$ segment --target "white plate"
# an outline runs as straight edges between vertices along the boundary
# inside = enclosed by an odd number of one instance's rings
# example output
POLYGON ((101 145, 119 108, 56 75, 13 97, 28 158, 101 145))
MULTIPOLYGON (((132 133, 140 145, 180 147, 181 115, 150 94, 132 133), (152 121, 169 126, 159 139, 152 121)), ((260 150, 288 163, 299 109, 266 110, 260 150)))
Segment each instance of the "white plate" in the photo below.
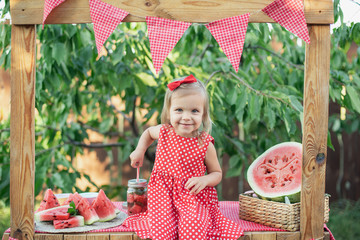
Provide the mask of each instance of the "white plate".
POLYGON ((86 192, 84 193, 80 193, 80 197, 81 195, 82 197, 87 199, 90 204, 91 204, 93 200, 95 200, 98 195, 98 193, 96 192, 86 192))
POLYGON ((63 193, 59 194, 55 194, 55 195, 58 200, 60 204, 60 205, 67 200, 71 193, 63 193))

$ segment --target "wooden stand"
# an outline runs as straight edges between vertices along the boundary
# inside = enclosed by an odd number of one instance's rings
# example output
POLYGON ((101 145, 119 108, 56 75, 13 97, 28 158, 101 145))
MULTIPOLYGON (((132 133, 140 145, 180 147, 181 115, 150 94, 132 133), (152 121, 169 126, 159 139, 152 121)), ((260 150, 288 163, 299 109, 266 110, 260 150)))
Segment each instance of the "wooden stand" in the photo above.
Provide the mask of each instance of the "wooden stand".
MULTIPOLYGON (((11 237, 22 239, 139 239, 132 233, 90 234, 80 235, 34 234, 34 205, 35 149, 34 145, 35 137, 34 129, 35 93, 35 59, 36 47, 35 38, 36 34, 35 25, 42 23, 44 0, 10 0, 10 8, 12 19, 12 44, 11 67, 11 146, 10 191, 11 197, 11 237)), ((330 69, 330 25, 333 21, 333 4, 331 0, 304 0, 306 21, 309 25, 311 44, 306 47, 304 90, 303 161, 303 169, 301 205, 301 231, 294 233, 269 232, 249 233, 239 239, 324 239, 323 219, 327 139, 329 75, 330 69)), ((146 16, 154 16, 189 22, 199 22, 203 23, 251 12, 250 22, 274 22, 270 18, 260 11, 274 0, 244 0, 230 1, 214 0, 210 1, 150 0, 139 0, 125 1, 103 0, 108 3, 131 13, 124 21, 144 21, 146 16)), ((47 23, 57 24, 62 23, 91 23, 88 0, 68 0, 55 9, 48 17, 47 23)), ((10 235, 5 234, 5 239, 10 235)))
MULTIPOLYGON (((34 239, 37 240, 97 240, 141 240, 135 233, 131 232, 127 232, 125 233, 99 233, 77 234, 46 234, 36 233, 34 239)), ((245 232, 243 236, 237 240, 296 240, 300 239, 300 232, 245 232)), ((326 231, 321 239, 330 240, 330 234, 326 231)), ((4 235, 3 240, 8 240, 9 235, 8 233, 4 235)))

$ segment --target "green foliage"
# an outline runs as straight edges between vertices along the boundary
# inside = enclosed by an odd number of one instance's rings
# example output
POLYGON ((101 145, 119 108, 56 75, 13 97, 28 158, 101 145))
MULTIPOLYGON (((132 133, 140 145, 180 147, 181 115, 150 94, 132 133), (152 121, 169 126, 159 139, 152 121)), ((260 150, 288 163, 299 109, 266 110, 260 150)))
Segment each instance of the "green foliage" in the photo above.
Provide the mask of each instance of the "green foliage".
POLYGON ((360 219, 360 200, 355 202, 348 200, 341 200, 331 204, 330 208, 330 212, 329 221, 327 225, 336 239, 340 240, 353 239, 360 239, 360 230, 358 226, 360 219))
POLYGON ((10 208, 6 206, 4 202, 0 200, 0 236, 1 238, 3 234, 10 226, 10 208))
MULTIPOLYGON (((35 195, 47 187, 60 189, 65 192, 82 191, 75 184, 76 180, 83 177, 96 187, 89 176, 78 170, 73 162, 77 153, 82 153, 84 148, 92 149, 101 146, 108 148, 117 147, 120 153, 118 160, 120 164, 128 160, 129 154, 135 146, 145 124, 155 117, 158 122, 167 83, 174 79, 191 73, 206 83, 210 97, 211 115, 214 125, 212 134, 216 140, 216 146, 219 157, 227 154, 230 158, 230 168, 226 177, 237 176, 261 153, 277 143, 285 141, 301 141, 303 107, 304 51, 304 43, 277 24, 249 24, 239 70, 237 74, 215 40, 204 25, 194 24, 189 28, 165 61, 159 76, 156 75, 152 63, 145 23, 121 23, 104 45, 104 54, 99 56, 96 51, 93 29, 91 24, 67 25, 45 25, 44 29, 38 25, 37 34, 40 56, 36 63, 36 106, 37 113, 35 121, 36 139, 35 147, 36 155, 35 195), (94 131, 105 137, 102 145, 89 143, 88 130, 94 131), (121 108, 113 103, 114 96, 122 99, 121 108), (117 139, 115 144, 106 143, 110 139, 117 139), (123 129, 123 125, 129 126, 123 129)), ((359 94, 360 90, 359 63, 357 56, 350 63, 345 56, 351 42, 359 40, 357 24, 349 26, 341 25, 332 36, 330 99, 347 109, 346 119, 340 119, 339 115, 330 116, 330 127, 336 132, 346 131, 351 132, 360 131, 359 94)), ((0 125, 0 183, 0 198, 8 202, 9 192, 9 120, 1 120, 0 125)), ((10 25, 0 25, 2 34, 0 64, 7 69, 10 65, 10 25)), ((124 187, 113 184, 103 187, 111 189, 110 195, 124 195, 124 187)), ((149 161, 154 161, 154 149, 150 149, 146 156, 149 161)), ((341 9, 337 9, 337 16, 341 14, 341 9)))

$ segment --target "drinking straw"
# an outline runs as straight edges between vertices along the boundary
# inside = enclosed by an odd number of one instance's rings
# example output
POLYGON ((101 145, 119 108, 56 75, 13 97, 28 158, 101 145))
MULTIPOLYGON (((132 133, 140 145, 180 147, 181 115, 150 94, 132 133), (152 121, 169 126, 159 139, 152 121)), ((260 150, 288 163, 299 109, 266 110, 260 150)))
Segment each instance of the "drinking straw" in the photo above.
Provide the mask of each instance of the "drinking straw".
POLYGON ((140 167, 137 167, 137 175, 136 182, 139 182, 139 177, 140 167))

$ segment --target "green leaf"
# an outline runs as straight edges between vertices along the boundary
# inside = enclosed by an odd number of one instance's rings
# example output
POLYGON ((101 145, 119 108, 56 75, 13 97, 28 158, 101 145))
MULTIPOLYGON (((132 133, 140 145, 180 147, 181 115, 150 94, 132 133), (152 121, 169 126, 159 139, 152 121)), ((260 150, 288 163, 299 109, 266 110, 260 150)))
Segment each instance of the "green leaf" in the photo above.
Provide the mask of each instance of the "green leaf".
POLYGON ((263 101, 263 96, 261 95, 252 95, 250 101, 249 105, 250 117, 252 120, 256 120, 258 121, 260 120, 260 116, 261 108, 263 101))
POLYGON ((78 209, 77 211, 76 206, 74 202, 75 201, 71 201, 69 205, 70 207, 67 212, 71 214, 69 215, 78 215, 78 209))
POLYGON ((355 88, 354 88, 351 86, 347 86, 346 89, 351 101, 351 104, 355 111, 359 113, 360 113, 360 102, 359 93, 356 92, 355 88))
POLYGON ((67 50, 65 46, 65 44, 61 43, 55 43, 52 48, 52 51, 51 55, 54 60, 59 64, 60 64, 65 61, 66 61, 67 57, 67 50))
POLYGON ((228 98, 228 102, 231 104, 229 105, 234 105, 236 103, 237 97, 237 90, 236 88, 232 88, 229 92, 228 95, 227 100, 228 98))
POLYGON ((226 177, 236 177, 240 176, 243 168, 243 165, 241 160, 239 156, 240 155, 233 155, 229 160, 229 168, 226 173, 226 177))
POLYGON ((140 72, 142 73, 137 73, 136 75, 141 82, 147 86, 154 87, 152 86, 157 86, 157 84, 153 76, 148 74, 144 72, 140 72))
POLYGON ((264 116, 267 121, 268 125, 269 130, 270 129, 273 129, 276 123, 276 116, 275 112, 272 108, 270 103, 267 103, 266 107, 264 109, 264 116))
POLYGON ((290 133, 290 135, 294 133, 296 128, 294 121, 291 117, 289 112, 284 109, 282 109, 282 113, 284 124, 285 122, 286 129, 288 133, 289 135, 290 133))
POLYGON ((334 151, 335 151, 335 149, 333 145, 332 144, 330 131, 328 131, 327 142, 327 146, 334 151))
POLYGON ((290 102, 290 104, 299 112, 303 112, 303 107, 302 105, 295 96, 291 95, 289 96, 290 102))
POLYGON ((60 188, 64 188, 65 184, 64 185, 64 181, 61 175, 59 174, 61 173, 56 172, 54 173, 53 174, 51 178, 53 183, 60 188))

